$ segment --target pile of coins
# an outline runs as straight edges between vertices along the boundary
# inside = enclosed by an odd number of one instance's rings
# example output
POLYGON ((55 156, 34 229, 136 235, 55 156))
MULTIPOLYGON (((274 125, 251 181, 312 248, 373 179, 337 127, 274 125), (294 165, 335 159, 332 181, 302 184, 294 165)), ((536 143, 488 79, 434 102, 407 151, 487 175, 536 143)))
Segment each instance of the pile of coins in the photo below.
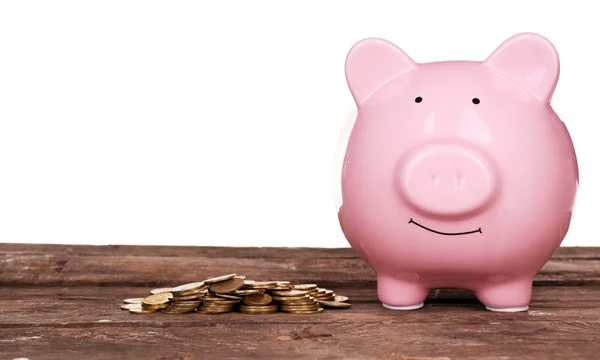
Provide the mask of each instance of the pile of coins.
POLYGON ((298 314, 317 314, 323 312, 323 307, 336 308, 349 308, 348 297, 337 295, 331 290, 320 288, 315 284, 304 284, 294 285, 287 281, 260 281, 246 280, 244 276, 239 276, 235 274, 229 274, 208 279, 203 281, 190 283, 171 288, 153 289, 149 297, 125 299, 121 308, 135 314, 145 314, 159 312, 169 314, 178 314, 194 312, 204 314, 218 314, 236 311, 246 314, 271 314, 279 312, 298 314))

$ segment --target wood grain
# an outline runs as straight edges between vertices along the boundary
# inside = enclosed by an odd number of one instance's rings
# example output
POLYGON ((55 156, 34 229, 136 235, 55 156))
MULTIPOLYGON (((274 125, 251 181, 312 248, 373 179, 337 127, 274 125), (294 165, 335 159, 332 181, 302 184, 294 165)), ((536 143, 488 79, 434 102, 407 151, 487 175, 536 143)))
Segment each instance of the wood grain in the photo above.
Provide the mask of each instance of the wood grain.
POLYGON ((23 357, 33 360, 44 359, 193 359, 405 359, 597 359, 600 352, 600 248, 561 248, 538 275, 529 312, 512 314, 488 312, 470 293, 459 290, 439 290, 431 293, 424 308, 416 311, 398 312, 383 308, 377 298, 374 275, 371 269, 349 249, 227 248, 35 245, 0 244, 0 359, 23 357), (321 315, 246 315, 239 313, 216 315, 185 314, 181 315, 156 314, 134 315, 118 308, 124 298, 145 296, 156 286, 171 286, 231 271, 259 280, 275 279, 317 283, 351 299, 352 308, 343 310, 327 310, 321 315))
POLYGON ((531 309, 528 313, 506 314, 487 312, 480 303, 464 299, 445 301, 429 300, 422 310, 410 312, 396 312, 385 309, 377 301, 375 289, 358 288, 335 288, 336 293, 350 296, 354 307, 346 310, 326 310, 323 314, 310 316, 285 314, 262 315, 258 316, 233 313, 212 316, 195 314, 171 315, 164 314, 134 315, 118 308, 124 297, 147 295, 149 288, 109 287, 16 287, 2 294, 3 309, 0 313, 0 353, 36 359, 60 359, 82 357, 89 359, 127 358, 132 359, 203 359, 212 354, 213 358, 274 358, 327 359, 423 359, 439 357, 451 359, 528 359, 563 358, 594 359, 600 349, 600 314, 597 307, 600 287, 535 287, 531 309))
MULTIPOLYGON (((94 246, 38 245, 23 245, 21 249, 15 244, 0 244, 0 284, 22 285, 33 284, 80 286, 92 284, 105 285, 117 284, 126 285, 165 285, 173 279, 183 282, 192 281, 224 273, 237 272, 250 278, 267 277, 263 280, 275 280, 283 278, 297 282, 317 281, 328 286, 344 285, 359 286, 375 286, 375 275, 368 265, 350 249, 282 248, 245 248, 121 246, 94 246)), ((600 285, 600 248, 560 248, 556 255, 544 267, 535 279, 535 285, 600 285)))

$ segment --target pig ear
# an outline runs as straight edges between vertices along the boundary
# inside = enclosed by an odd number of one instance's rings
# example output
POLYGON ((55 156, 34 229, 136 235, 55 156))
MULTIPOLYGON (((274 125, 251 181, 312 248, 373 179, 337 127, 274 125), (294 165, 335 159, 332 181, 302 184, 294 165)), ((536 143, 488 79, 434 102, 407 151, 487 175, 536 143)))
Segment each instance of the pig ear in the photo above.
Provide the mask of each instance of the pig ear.
POLYGON ((510 76, 532 91, 536 97, 541 100, 549 102, 555 89, 556 84, 558 80, 560 70, 558 54, 551 42, 543 36, 533 33, 522 33, 514 36, 503 42, 483 63, 489 67, 510 76))
POLYGON ((377 38, 367 38, 356 43, 350 50, 346 58, 345 68, 346 78, 348 84, 351 92, 357 104, 361 103, 379 87, 388 80, 397 75, 411 70, 416 67, 416 63, 398 47, 389 41, 377 38))

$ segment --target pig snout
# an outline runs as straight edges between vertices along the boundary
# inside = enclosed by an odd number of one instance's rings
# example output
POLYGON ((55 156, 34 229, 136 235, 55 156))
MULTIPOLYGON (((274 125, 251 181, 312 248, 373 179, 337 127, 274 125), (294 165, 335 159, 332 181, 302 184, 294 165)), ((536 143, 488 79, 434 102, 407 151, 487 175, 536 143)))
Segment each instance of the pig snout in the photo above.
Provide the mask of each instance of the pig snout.
POLYGON ((477 149, 467 144, 430 144, 417 147, 411 151, 398 162, 396 185, 403 200, 417 210, 427 215, 434 216, 455 216, 476 213, 486 207, 493 199, 497 191, 497 174, 493 162, 488 159, 486 155, 477 149))

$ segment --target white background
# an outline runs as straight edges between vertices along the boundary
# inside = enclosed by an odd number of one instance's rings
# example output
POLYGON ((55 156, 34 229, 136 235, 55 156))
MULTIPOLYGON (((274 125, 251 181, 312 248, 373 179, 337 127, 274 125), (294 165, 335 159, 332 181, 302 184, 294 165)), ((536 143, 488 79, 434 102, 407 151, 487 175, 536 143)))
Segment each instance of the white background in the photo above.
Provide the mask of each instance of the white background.
POLYGON ((579 159, 581 184, 571 229, 562 245, 600 246, 596 228, 600 190, 598 85, 600 81, 600 25, 592 1, 307 1, 50 1, 7 1, 0 3, 0 242, 39 242, 56 243, 346 247, 347 243, 339 228, 334 203, 332 173, 340 131, 354 105, 344 78, 344 59, 352 44, 365 37, 376 36, 394 41, 417 62, 445 60, 482 60, 504 40, 517 32, 535 31, 549 38, 559 51, 562 72, 552 105, 570 130, 579 159))

